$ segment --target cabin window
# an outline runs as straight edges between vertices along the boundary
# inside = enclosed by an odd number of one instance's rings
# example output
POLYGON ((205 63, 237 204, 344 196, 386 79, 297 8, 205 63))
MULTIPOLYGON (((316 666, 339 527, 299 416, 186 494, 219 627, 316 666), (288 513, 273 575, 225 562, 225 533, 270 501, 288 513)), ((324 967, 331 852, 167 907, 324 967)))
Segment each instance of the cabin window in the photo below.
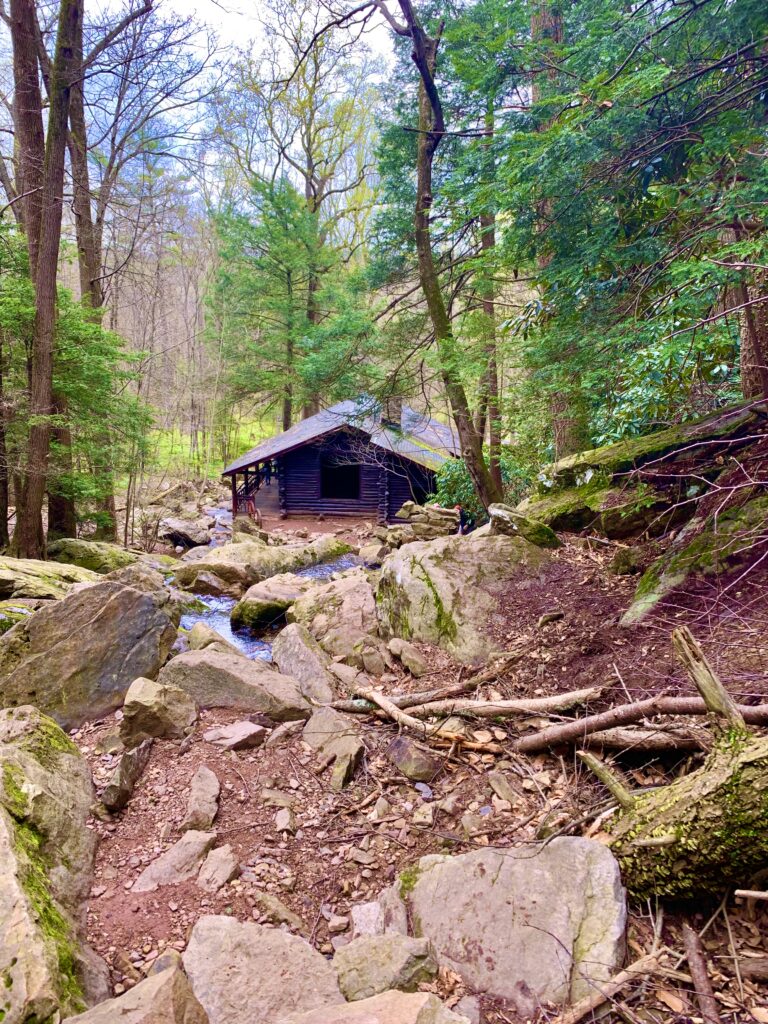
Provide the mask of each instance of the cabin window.
POLYGON ((360 494, 360 465, 335 462, 332 458, 324 456, 321 460, 321 497, 325 499, 348 500, 359 500, 360 494))

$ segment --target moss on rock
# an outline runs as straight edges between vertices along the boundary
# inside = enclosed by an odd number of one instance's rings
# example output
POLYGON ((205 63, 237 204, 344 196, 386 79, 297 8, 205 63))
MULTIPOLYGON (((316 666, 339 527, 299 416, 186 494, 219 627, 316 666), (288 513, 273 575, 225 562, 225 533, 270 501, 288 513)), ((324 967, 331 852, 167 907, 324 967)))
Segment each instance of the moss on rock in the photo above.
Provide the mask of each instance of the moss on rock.
POLYGON ((115 544, 71 538, 63 538, 48 544, 47 550, 48 558, 56 562, 75 565, 101 575, 106 574, 133 564, 139 560, 139 556, 115 544))

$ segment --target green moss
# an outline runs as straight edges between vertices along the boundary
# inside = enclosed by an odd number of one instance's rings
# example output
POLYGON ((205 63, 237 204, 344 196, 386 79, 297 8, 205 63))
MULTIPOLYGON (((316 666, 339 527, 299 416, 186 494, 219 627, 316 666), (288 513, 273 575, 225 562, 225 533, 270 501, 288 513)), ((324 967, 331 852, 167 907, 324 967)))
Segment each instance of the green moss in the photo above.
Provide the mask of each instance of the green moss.
POLYGON ((22 787, 24 775, 21 769, 16 765, 6 761, 2 767, 3 802, 10 814, 18 819, 26 814, 28 799, 22 787))
POLYGON ((405 899, 413 891, 420 876, 420 871, 417 865, 410 865, 401 871, 399 875, 399 885, 400 895, 405 899))
POLYGON ((265 600, 254 600, 242 600, 233 607, 230 617, 233 628, 247 627, 255 630, 266 628, 284 620, 287 609, 294 603, 293 601, 265 600))
POLYGON ((438 639, 445 637, 450 640, 455 640, 458 633, 458 628, 453 618, 446 609, 435 585, 423 564, 419 562, 414 558, 411 565, 412 572, 415 578, 417 568, 421 570, 423 580, 430 592, 435 609, 435 620, 438 633, 438 639))
POLYGON ((44 768, 51 769, 56 767, 60 754, 78 754, 78 748, 56 722, 44 715, 40 715, 35 724, 34 730, 28 734, 20 744, 21 748, 31 753, 44 768))

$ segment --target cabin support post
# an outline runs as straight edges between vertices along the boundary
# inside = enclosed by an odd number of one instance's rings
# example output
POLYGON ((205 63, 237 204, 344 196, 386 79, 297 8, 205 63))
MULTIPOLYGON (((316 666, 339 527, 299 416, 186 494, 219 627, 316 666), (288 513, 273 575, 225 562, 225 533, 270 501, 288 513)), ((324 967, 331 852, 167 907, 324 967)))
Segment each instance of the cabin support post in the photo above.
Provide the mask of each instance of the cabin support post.
POLYGON ((233 473, 230 478, 231 479, 232 499, 232 515, 233 521, 237 518, 237 474, 233 473))

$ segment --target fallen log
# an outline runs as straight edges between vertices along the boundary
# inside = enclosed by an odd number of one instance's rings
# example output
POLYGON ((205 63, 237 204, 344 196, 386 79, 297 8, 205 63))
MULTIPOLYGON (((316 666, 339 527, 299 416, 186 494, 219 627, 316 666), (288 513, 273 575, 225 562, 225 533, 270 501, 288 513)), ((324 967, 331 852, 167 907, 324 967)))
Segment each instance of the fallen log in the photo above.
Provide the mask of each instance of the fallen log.
POLYGON ((619 992, 632 982, 645 978, 659 970, 659 963, 658 954, 649 954, 639 959, 606 982, 600 983, 594 983, 594 990, 578 1001, 551 1022, 554 1024, 577 1024, 604 1003, 612 1001, 619 992))
POLYGON ((617 727, 596 732, 587 736, 584 741, 584 746, 591 750, 615 750, 627 753, 636 752, 640 753, 687 752, 711 749, 711 737, 702 730, 674 727, 631 727, 617 727))
MULTIPOLYGON (((709 714, 710 710, 703 698, 662 696, 622 705, 597 714, 555 725, 546 729, 518 738, 513 745, 513 749, 522 753, 536 753, 553 746, 580 743, 593 733, 639 722, 646 718, 665 715, 681 716, 685 715, 700 716, 709 714)), ((747 725, 768 725, 768 704, 752 706, 735 705, 747 725)))
POLYGON ((434 700, 409 707, 409 714, 418 718, 442 715, 465 715, 470 717, 485 718, 506 717, 516 715, 536 715, 564 711, 598 698, 603 693, 603 687, 597 686, 539 698, 502 700, 497 701, 457 700, 434 700))
POLYGON ((683 628, 672 634, 676 650, 687 654, 681 658, 702 696, 702 702, 712 717, 714 743, 702 767, 662 788, 631 795, 631 804, 623 809, 606 825, 607 842, 621 865, 624 884, 638 898, 654 895, 688 899, 704 893, 720 894, 729 883, 742 884, 768 862, 768 738, 755 738, 748 730, 741 706, 735 705, 688 630, 683 628))

